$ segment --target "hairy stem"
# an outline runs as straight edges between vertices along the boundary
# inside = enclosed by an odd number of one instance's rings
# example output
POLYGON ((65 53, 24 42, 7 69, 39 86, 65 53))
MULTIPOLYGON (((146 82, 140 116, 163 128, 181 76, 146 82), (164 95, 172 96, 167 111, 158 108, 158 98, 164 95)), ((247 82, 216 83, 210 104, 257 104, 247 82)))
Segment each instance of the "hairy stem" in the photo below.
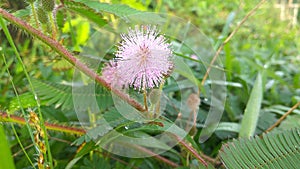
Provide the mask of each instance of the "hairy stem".
POLYGON ((30 34, 35 37, 36 37, 44 43, 50 47, 56 52, 66 59, 69 62, 81 71, 101 85, 110 91, 111 91, 132 106, 141 112, 145 112, 146 111, 142 105, 128 95, 124 93, 119 90, 114 88, 95 72, 86 65, 79 60, 74 56, 58 42, 51 38, 47 36, 38 30, 34 28, 25 22, 5 11, 4 9, 0 8, 0 15, 7 20, 12 23, 16 25, 30 34))
MULTIPOLYGON (((40 122, 41 127, 44 133, 47 133, 46 129, 44 125, 44 121, 40 108, 40 104, 37 96, 32 84, 31 79, 26 68, 20 55, 15 44, 9 31, 2 18, 1 16, 0 18, 0 23, 3 29, 5 35, 8 41, 14 52, 16 57, 21 64, 22 66, 22 68, 27 79, 31 90, 34 96, 34 100, 35 99, 38 111, 40 122)), ((50 147, 48 140, 47 135, 45 135, 45 144, 47 149, 48 150, 44 152, 44 156, 48 155, 48 159, 46 158, 45 157, 45 162, 49 162, 50 164, 50 168, 53 168, 53 164, 51 152, 50 147)), ((22 107, 22 105, 19 99, 17 90, 16 89, 12 80, 11 80, 16 96, 17 94, 19 105, 22 107)), ((27 124, 27 126, 31 134, 31 138, 34 142, 34 140, 32 136, 32 132, 28 126, 27 124)), ((22 112, 24 116, 25 114, 25 112, 23 108, 22 108, 22 112)), ((7 69, 8 73, 9 75, 9 71, 7 69)))
MULTIPOLYGON (((66 133, 73 134, 81 135, 85 134, 85 130, 80 128, 75 127, 71 127, 57 124, 49 123, 50 122, 45 122, 45 127, 49 130, 64 132, 66 133)), ((27 123, 25 119, 21 117, 14 115, 8 115, 8 114, 4 112, 0 112, 0 122, 10 122, 19 124, 24 125, 27 123)), ((33 123, 31 122, 28 123, 31 125, 33 125, 33 123)))
MULTIPOLYGON (((50 122, 45 122, 45 127, 49 130, 63 132, 71 134, 83 135, 87 132, 85 130, 80 128, 74 127, 65 126, 57 124, 49 123, 50 122)), ((9 115, 5 112, 0 112, 0 122, 8 122, 15 123, 23 125, 27 124, 26 123, 25 119, 21 117, 14 115, 9 115)), ((147 149, 143 147, 135 145, 130 145, 132 146, 136 149, 137 149, 146 153, 153 156, 157 159, 173 167, 178 167, 179 165, 147 149)), ((28 123, 31 125, 33 125, 32 121, 28 123)))

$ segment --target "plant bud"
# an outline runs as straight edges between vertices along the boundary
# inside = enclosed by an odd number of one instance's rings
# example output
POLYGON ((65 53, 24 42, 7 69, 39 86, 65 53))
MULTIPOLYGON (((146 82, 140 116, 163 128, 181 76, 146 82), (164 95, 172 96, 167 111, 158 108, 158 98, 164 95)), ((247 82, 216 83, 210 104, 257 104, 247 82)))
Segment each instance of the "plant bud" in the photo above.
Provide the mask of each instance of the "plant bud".
POLYGON ((191 93, 188 98, 187 100, 187 104, 190 109, 193 110, 193 111, 198 109, 200 105, 201 101, 198 95, 194 93, 191 93))
POLYGON ((55 5, 55 1, 53 0, 41 0, 42 6, 44 10, 48 12, 53 11, 55 5))

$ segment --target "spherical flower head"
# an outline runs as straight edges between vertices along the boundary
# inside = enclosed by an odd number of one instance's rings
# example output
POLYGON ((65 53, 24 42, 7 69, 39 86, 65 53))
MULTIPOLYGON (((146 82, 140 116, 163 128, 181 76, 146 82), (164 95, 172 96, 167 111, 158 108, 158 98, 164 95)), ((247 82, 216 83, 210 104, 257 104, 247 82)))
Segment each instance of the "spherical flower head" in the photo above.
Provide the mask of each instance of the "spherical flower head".
POLYGON ((103 79, 107 82, 112 86, 116 88, 122 88, 125 84, 124 80, 123 79, 119 74, 117 68, 118 63, 113 60, 112 60, 108 62, 107 62, 102 70, 102 75, 103 79))
POLYGON ((147 88, 153 88, 158 86, 163 81, 164 77, 168 76, 171 72, 173 67, 171 46, 163 35, 159 35, 159 32, 155 26, 141 26, 140 29, 137 25, 134 30, 129 27, 128 34, 121 34, 122 40, 118 47, 118 51, 116 53, 116 57, 118 61, 118 70, 119 74, 124 80, 128 85, 134 87, 134 89, 143 90, 147 88))

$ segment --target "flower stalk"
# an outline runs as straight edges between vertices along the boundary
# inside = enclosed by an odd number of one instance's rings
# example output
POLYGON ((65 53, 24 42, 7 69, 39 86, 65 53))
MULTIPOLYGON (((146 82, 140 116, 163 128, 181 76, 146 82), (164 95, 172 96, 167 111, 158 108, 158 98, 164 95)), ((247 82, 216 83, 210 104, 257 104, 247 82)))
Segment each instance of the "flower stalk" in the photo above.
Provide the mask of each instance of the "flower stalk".
POLYGON ((139 103, 135 100, 130 97, 126 94, 117 89, 110 87, 112 86, 108 83, 94 71, 91 69, 86 65, 79 60, 74 56, 58 42, 55 40, 47 36, 40 31, 34 28, 27 23, 23 21, 9 13, 4 10, 4 9, 0 8, 0 15, 7 20, 20 28, 24 30, 33 36, 37 38, 50 47, 56 52, 66 59, 69 62, 81 71, 101 85, 110 91, 114 93, 129 104, 141 112, 145 112, 144 106, 139 103))

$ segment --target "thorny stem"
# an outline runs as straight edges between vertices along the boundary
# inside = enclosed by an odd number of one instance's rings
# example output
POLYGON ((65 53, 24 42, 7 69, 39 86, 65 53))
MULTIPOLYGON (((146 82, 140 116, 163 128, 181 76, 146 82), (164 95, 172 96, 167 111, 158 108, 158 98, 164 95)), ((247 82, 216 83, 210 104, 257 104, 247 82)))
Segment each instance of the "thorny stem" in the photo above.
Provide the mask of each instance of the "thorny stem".
MULTIPOLYGON (((252 10, 248 12, 246 16, 241 20, 237 26, 231 33, 224 41, 218 49, 215 54, 204 76, 201 82, 201 86, 204 86, 204 84, 206 80, 207 79, 212 67, 220 54, 224 47, 232 38, 237 32, 241 27, 248 19, 249 17, 253 15, 256 10, 268 0, 261 0, 252 10)), ((198 95, 200 95, 200 90, 201 88, 199 86, 199 91, 198 95)))
POLYGON ((279 119, 277 120, 275 124, 274 124, 265 131, 265 133, 269 132, 275 128, 277 126, 291 113, 299 106, 300 106, 300 101, 297 103, 289 110, 279 119))
POLYGON ((146 111, 142 105, 128 95, 124 93, 119 90, 114 88, 95 72, 86 65, 79 60, 74 56, 58 42, 51 38, 47 36, 38 30, 34 28, 25 22, 5 11, 4 9, 0 8, 0 14, 1 16, 22 29, 26 31, 30 34, 36 37, 53 49, 56 52, 62 56, 69 62, 77 68, 88 76, 93 79, 107 89, 111 91, 129 104, 141 112, 145 112, 146 111))
MULTIPOLYGON (((46 129, 63 132, 72 134, 76 134, 81 135, 85 134, 85 130, 80 128, 72 127, 56 124, 51 123, 47 122, 45 122, 45 125, 46 129)), ((14 115, 8 115, 8 114, 4 112, 0 112, 0 122, 10 122, 24 125, 26 124, 26 120, 24 118, 14 115)), ((33 125, 33 123, 31 122, 28 123, 31 125, 33 125)))

